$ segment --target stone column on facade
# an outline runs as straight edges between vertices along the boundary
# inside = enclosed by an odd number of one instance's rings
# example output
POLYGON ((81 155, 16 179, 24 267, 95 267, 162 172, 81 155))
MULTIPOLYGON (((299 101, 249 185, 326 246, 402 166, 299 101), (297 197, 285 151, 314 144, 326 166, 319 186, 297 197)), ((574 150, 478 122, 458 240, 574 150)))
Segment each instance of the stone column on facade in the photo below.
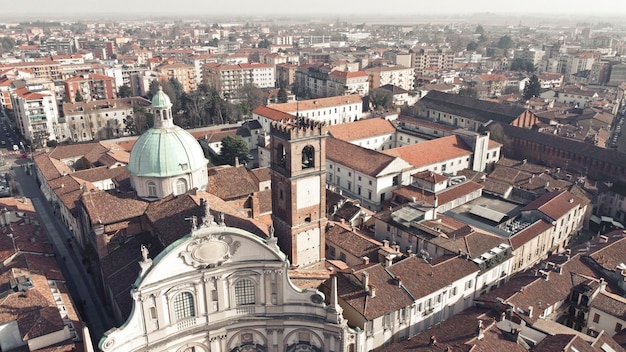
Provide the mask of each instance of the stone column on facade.
POLYGON ((213 301, 212 293, 216 289, 215 284, 216 286, 216 278, 214 277, 204 277, 203 280, 204 284, 205 298, 206 309, 207 315, 216 311, 215 306, 216 305, 213 301))
POLYGON ((276 335, 277 345, 274 345, 278 348, 276 348, 276 352, 284 352, 285 350, 285 344, 284 337, 285 339, 284 332, 284 328, 278 328, 280 329, 276 329, 276 335))
POLYGON ((334 338, 335 336, 329 332, 323 332, 323 343, 322 350, 332 352, 330 351, 335 351, 337 350, 335 344, 336 339, 334 338))
POLYGON ((216 280, 216 286, 218 297, 218 302, 222 303, 218 305, 218 311, 222 311, 226 309, 229 309, 230 305, 230 300, 228 296, 230 291, 230 287, 226 287, 226 283, 224 279, 220 277, 219 276, 216 280))

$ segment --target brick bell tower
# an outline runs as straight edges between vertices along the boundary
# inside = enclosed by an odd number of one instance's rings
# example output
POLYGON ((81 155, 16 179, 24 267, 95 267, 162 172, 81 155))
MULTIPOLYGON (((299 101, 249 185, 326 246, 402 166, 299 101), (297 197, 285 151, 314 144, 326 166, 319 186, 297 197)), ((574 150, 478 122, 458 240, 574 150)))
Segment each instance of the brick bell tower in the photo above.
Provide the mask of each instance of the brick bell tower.
POLYGON ((325 194, 326 177, 325 156, 325 142, 326 134, 322 131, 323 123, 299 117, 289 120, 272 123, 270 135, 272 203, 272 220, 280 248, 287 254, 292 265, 300 266, 316 262, 324 258, 325 254, 326 201, 325 194))

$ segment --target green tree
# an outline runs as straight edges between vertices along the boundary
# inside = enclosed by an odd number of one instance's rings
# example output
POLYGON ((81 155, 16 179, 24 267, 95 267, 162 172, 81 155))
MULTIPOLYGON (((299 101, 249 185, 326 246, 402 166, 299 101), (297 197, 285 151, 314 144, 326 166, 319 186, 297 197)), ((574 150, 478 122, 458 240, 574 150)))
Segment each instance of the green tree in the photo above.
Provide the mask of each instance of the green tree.
POLYGON ((133 135, 140 135, 148 129, 154 127, 154 119, 153 114, 148 112, 145 106, 134 105, 133 108, 133 116, 128 116, 123 120, 125 124, 125 130, 129 133, 133 135))
POLYGON ((206 118, 208 114, 208 110, 209 98, 202 89, 197 89, 199 90, 194 91, 189 94, 185 94, 183 101, 183 107, 189 118, 189 125, 192 127, 196 127, 203 126, 207 124, 206 118))
POLYGON ((378 89, 373 89, 370 93, 370 100, 375 110, 383 110, 387 109, 391 107, 393 103, 393 93, 386 89, 376 88, 378 89))
POLYGON ((474 51, 478 49, 478 44, 475 42, 473 41, 466 45, 467 52, 468 51, 474 51))
POLYGON ((277 95, 277 102, 280 103, 286 103, 288 100, 288 95, 285 89, 281 87, 278 92, 277 95))
POLYGON ((470 97, 476 99, 478 99, 478 91, 474 88, 468 87, 463 88, 459 89, 458 95, 470 97))
POLYGON ((271 44, 271 42, 266 38, 265 38, 257 44, 257 47, 260 48, 270 48, 271 44))
POLYGON ((132 97, 133 93, 132 94, 132 89, 126 84, 124 84, 118 88, 118 96, 121 98, 125 98, 132 97))
POLYGON ((537 76, 535 75, 534 74, 526 84, 523 91, 523 97, 528 100, 528 99, 539 96, 541 89, 541 85, 537 76))
POLYGON ((239 161, 244 161, 249 153, 249 149, 247 144, 244 139, 240 136, 227 136, 222 139, 222 144, 220 152, 221 156, 221 162, 235 166, 235 158, 238 158, 239 161))
POLYGON ((476 28, 474 33, 477 34, 484 34, 485 32, 484 27, 483 29, 482 25, 478 25, 476 28))
POLYGON ((160 85, 158 81, 158 80, 155 79, 151 81, 149 85, 149 89, 147 93, 147 99, 150 100, 158 93, 160 85))
POLYGON ((511 63, 510 70, 513 71, 524 71, 530 73, 536 72, 536 68, 533 64, 533 63, 520 58, 515 58, 511 63))
POLYGON ((505 35, 501 37, 500 37, 497 44, 497 47, 502 49, 506 50, 515 46, 515 44, 514 42, 509 35, 505 35))
POLYGON ((75 98, 75 102, 83 102, 84 100, 84 99, 81 93, 80 89, 76 91, 75 98))
POLYGON ((264 105, 266 98, 266 94, 259 88, 252 84, 247 84, 238 90, 237 95, 241 102, 240 104, 241 114, 245 116, 250 115, 251 111, 259 106, 264 105))
POLYGON ((14 49, 16 45, 16 43, 14 39, 9 37, 3 37, 1 38, 0 39, 0 52, 8 52, 14 49))

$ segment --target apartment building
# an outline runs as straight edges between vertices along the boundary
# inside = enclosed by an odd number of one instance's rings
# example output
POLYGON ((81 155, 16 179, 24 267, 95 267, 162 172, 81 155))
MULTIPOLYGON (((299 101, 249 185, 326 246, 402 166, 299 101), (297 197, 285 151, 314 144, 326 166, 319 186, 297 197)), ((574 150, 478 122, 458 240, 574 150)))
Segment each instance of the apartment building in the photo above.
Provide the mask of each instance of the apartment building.
POLYGON ((369 75, 370 85, 370 89, 375 89, 388 84, 396 86, 408 91, 414 90, 414 85, 415 77, 413 68, 409 68, 402 66, 377 66, 375 67, 362 69, 369 75))
POLYGON ((514 51, 514 59, 519 59, 532 64, 533 66, 537 66, 544 57, 546 53, 542 50, 538 50, 533 48, 525 48, 523 49, 519 49, 514 51))
POLYGON ((415 70, 415 75, 421 76, 427 68, 435 68, 438 70, 451 70, 454 66, 454 53, 451 49, 445 48, 436 48, 430 47, 428 48, 414 48, 412 59, 413 63, 412 66, 415 70))
POLYGON ((363 97, 369 95, 369 75, 363 71, 350 72, 334 70, 328 74, 327 86, 327 94, 331 96, 336 96, 356 94, 363 97))
POLYGON ((475 84, 475 89, 477 90, 479 97, 483 99, 485 98, 498 97, 502 95, 506 94, 506 89, 508 85, 508 80, 506 76, 501 74, 483 74, 474 76, 472 80, 475 84))
POLYGON ((114 77, 97 74, 84 74, 70 78, 64 81, 65 100, 69 102, 77 102, 77 97, 80 97, 79 101, 90 101, 108 99, 114 99, 117 93, 117 89, 114 77))
POLYGON ((189 93, 197 89, 198 84, 195 67, 194 66, 182 63, 173 63, 171 64, 166 64, 155 67, 155 71, 167 76, 169 78, 167 79, 174 78, 179 81, 181 85, 184 92, 189 93))
POLYGON ((2 65, 0 65, 0 70, 5 69, 30 70, 33 74, 35 78, 42 78, 54 81, 58 81, 62 80, 62 75, 61 64, 52 60, 45 58, 47 59, 37 59, 32 61, 24 62, 19 62, 2 65))
POLYGON ((61 142, 69 141, 74 142, 83 142, 116 138, 129 135, 131 131, 126 127, 134 125, 133 115, 135 107, 143 107, 148 108, 151 102, 141 97, 136 97, 132 98, 110 99, 87 102, 71 103, 63 103, 63 123, 59 124, 59 128, 64 133, 57 133, 57 139, 61 142))
POLYGON ((54 93, 46 90, 36 91, 31 91, 26 86, 13 91, 11 94, 11 102, 16 120, 17 126, 24 138, 32 143, 34 148, 38 148, 45 147, 48 141, 56 140, 55 128, 58 123, 58 114, 56 98, 54 93))
POLYGON ((229 65, 223 64, 207 64, 203 66, 203 74, 204 84, 216 88, 223 97, 236 97, 238 90, 247 85, 253 85, 259 88, 268 88, 275 87, 276 82, 274 66, 258 63, 246 63, 229 65))
POLYGON ((376 350, 386 344, 404 340, 437 324, 472 305, 476 278, 479 269, 474 263, 460 257, 453 257, 436 264, 432 264, 417 256, 410 256, 395 263, 388 262, 384 266, 380 264, 367 264, 349 272, 341 272, 337 273, 338 301, 349 324, 365 332, 364 351, 376 350))
POLYGON ((350 122, 359 120, 363 117, 362 106, 363 105, 361 97, 355 93, 351 95, 339 96, 325 98, 302 100, 291 102, 275 104, 269 104, 267 107, 293 115, 308 118, 317 121, 323 122, 328 126, 350 122))

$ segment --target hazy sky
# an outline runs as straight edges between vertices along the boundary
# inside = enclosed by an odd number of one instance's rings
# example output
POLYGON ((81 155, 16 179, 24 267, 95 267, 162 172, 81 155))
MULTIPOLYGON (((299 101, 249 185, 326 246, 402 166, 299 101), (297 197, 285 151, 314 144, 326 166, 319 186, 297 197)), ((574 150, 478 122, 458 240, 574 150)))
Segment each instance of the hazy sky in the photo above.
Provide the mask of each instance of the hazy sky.
POLYGON ((178 0, 62 0, 53 1, 47 0, 24 0, 12 1, 5 0, 11 5, 0 6, 3 18, 14 15, 45 18, 84 13, 92 17, 105 17, 110 14, 140 15, 165 15, 194 14, 198 16, 245 15, 291 14, 302 16, 309 14, 330 14, 337 16, 352 14, 408 15, 413 14, 467 14, 488 12, 509 14, 523 12, 564 15, 569 14, 598 14, 605 13, 613 15, 626 14, 626 3, 622 0, 607 0, 598 3, 566 0, 443 0, 436 1, 418 0, 316 0, 312 1, 302 0, 291 1, 283 0, 178 0), (580 5, 587 4, 587 8, 580 5))

